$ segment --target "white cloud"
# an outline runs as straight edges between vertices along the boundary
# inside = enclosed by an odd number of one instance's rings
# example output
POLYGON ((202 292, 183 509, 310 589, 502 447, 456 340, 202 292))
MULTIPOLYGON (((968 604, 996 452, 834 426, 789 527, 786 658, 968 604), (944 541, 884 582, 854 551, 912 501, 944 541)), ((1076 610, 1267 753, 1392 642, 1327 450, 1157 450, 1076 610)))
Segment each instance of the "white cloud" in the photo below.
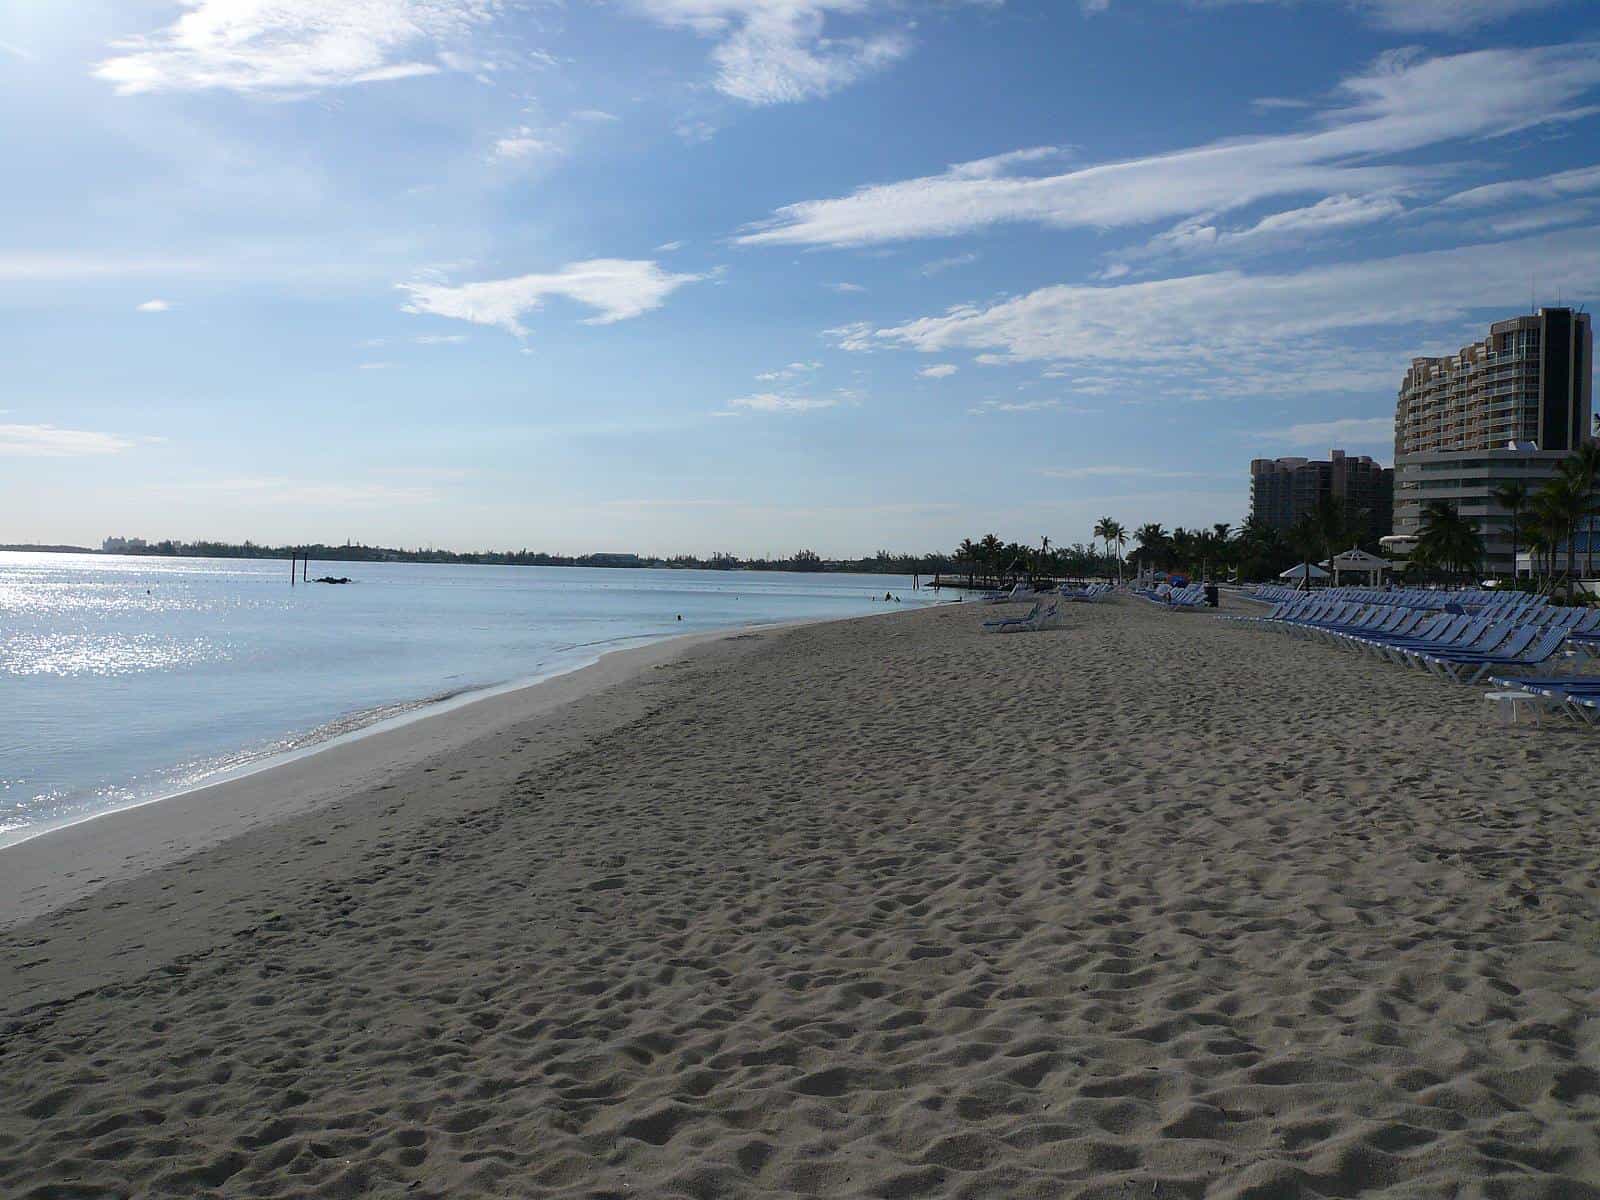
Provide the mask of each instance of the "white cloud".
POLYGON ((678 241, 670 241, 660 245, 655 248, 655 253, 669 253, 677 251, 683 248, 688 243, 680 240, 678 241))
POLYGON ((1351 0, 1356 8, 1367 13, 1375 23, 1384 28, 1407 33, 1460 33, 1480 26, 1505 20, 1517 14, 1553 7, 1564 0, 1351 0))
POLYGON ((414 344, 423 345, 445 345, 462 344, 469 340, 468 336, 463 334, 454 334, 452 335, 422 335, 414 336, 411 340, 414 344))
MULTIPOLYGON (((1247 252, 1296 246, 1316 236, 1401 217, 1406 211, 1404 204, 1393 195, 1339 196, 1327 197, 1311 206, 1270 214, 1251 226, 1235 229, 1219 228, 1203 217, 1187 220, 1152 239, 1143 249, 1118 252, 1126 260, 1172 254, 1247 252)), ((1128 265, 1122 261, 1104 271, 1101 277, 1114 279, 1116 266, 1126 275, 1128 265)))
POLYGON ((1522 309, 1531 272, 1548 291, 1576 297, 1600 292, 1600 240, 1580 229, 1539 237, 1311 268, 1283 274, 1254 274, 1233 270, 1117 285, 1057 285, 987 306, 970 305, 882 329, 860 324, 833 331, 845 349, 900 347, 941 355, 956 351, 979 351, 1001 362, 1040 361, 1138 374, 1172 396, 1174 389, 1270 393, 1292 379, 1295 390, 1345 391, 1353 387, 1394 386, 1404 366, 1405 356, 1372 344, 1355 351, 1328 340, 1349 330, 1461 322, 1472 312, 1522 309))
POLYGON ((921 369, 918 373, 921 378, 937 379, 946 378, 955 374, 959 368, 952 364, 938 364, 921 369))
POLYGON ((170 303, 161 299, 151 299, 136 306, 135 311, 143 313, 160 313, 169 311, 170 303))
POLYGON ((0 424, 0 457, 80 457, 116 454, 131 448, 135 443, 130 439, 110 433, 59 428, 51 425, 0 424))
POLYGON ((1492 218, 1484 223, 1490 232, 1498 236, 1519 236, 1568 225, 1583 223, 1593 223, 1596 209, 1592 203, 1576 203, 1564 205, 1553 205, 1492 218))
POLYGON ((373 361, 360 363, 358 369, 365 371, 387 370, 391 368, 396 364, 386 361, 373 361))
POLYGON ((785 381, 820 369, 822 363, 815 361, 806 361, 802 362, 791 362, 781 369, 759 373, 755 378, 762 382, 776 382, 785 381))
POLYGON ((539 156, 560 155, 563 151, 562 146, 549 138, 538 136, 535 130, 527 126, 523 126, 512 133, 499 138, 494 142, 490 155, 491 160, 506 162, 520 162, 539 156))
POLYGON ((1258 432, 1250 435, 1254 440, 1275 442, 1293 448, 1318 447, 1342 448, 1347 445, 1370 447, 1391 445, 1394 440, 1394 420, 1392 416, 1365 418, 1344 418, 1323 422, 1294 424, 1289 427, 1258 432))
POLYGON ((729 402, 730 408, 772 413, 780 412, 795 413, 837 407, 842 401, 836 397, 808 397, 786 396, 768 392, 733 399, 729 402))
POLYGON ((426 282, 414 282, 397 285, 411 297, 403 311, 442 316, 505 329, 520 337, 527 333, 519 319, 541 308, 547 297, 562 296, 598 312, 586 324, 607 324, 633 318, 658 308, 676 290, 705 276, 664 272, 653 260, 596 259, 569 264, 556 273, 536 274, 453 286, 426 282))
POLYGON ((924 264, 919 271, 926 277, 931 277, 946 271, 968 265, 978 261, 980 256, 976 253, 969 252, 934 260, 924 264))
POLYGON ((440 65, 425 58, 428 47, 461 37, 496 13, 500 0, 179 0, 185 12, 165 30, 117 43, 118 53, 96 65, 95 74, 123 94, 220 88, 244 93, 303 94, 325 88, 398 79, 438 72, 440 65))
POLYGON ((1479 208, 1496 207, 1524 200, 1547 201, 1578 195, 1600 192, 1600 166, 1592 166, 1526 179, 1507 180, 1469 189, 1447 197, 1439 202, 1439 208, 1479 208))
POLYGON ((1060 399, 1044 399, 1025 401, 1004 401, 991 399, 982 402, 977 406, 967 411, 972 415, 991 415, 997 413, 1024 413, 1046 411, 1058 411, 1074 415, 1090 415, 1097 414, 1102 410, 1072 405, 1060 399))
POLYGON ((1600 45, 1586 43, 1559 47, 1488 50, 1429 59, 1390 53, 1337 89, 1343 101, 1297 133, 1222 141, 1158 156, 1094 165, 1058 174, 1023 173, 1054 153, 1047 147, 952 166, 940 175, 870 186, 843 197, 790 204, 737 238, 743 243, 849 247, 920 237, 948 236, 1001 223, 1027 222, 1062 228, 1105 229, 1233 210, 1261 200, 1292 195, 1365 196, 1419 186, 1434 178, 1440 169, 1381 163, 1378 158, 1466 139, 1492 137, 1585 115, 1575 102, 1600 84, 1600 45))
POLYGON ((849 282, 841 282, 829 285, 830 289, 841 294, 865 293, 867 290, 864 286, 849 282))
POLYGON ((760 105, 798 101, 825 96, 902 58, 910 49, 910 38, 902 28, 870 31, 854 36, 841 36, 826 27, 840 16, 866 17, 893 9, 885 0, 632 0, 633 7, 656 22, 717 40, 712 52, 717 90, 737 100, 760 105))
MULTIPOLYGON (((1459 34, 1521 14, 1557 6, 1565 0, 1335 0, 1342 6, 1352 8, 1378 27, 1398 32, 1459 34)), ((1111 7, 1111 0, 1080 0, 1080 6, 1086 14, 1103 13, 1111 7)), ((1272 0, 1190 0, 1197 6, 1270 3, 1272 0)), ((1269 100, 1255 102, 1265 106, 1289 102, 1269 100)))

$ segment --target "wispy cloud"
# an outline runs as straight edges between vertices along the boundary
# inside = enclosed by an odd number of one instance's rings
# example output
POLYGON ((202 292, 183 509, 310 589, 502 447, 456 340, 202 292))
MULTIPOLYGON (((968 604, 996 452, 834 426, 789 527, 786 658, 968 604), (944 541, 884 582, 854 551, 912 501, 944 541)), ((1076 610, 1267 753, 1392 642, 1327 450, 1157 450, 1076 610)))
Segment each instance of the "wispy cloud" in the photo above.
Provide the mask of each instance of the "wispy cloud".
POLYGON ((490 152, 490 160, 504 162, 524 162, 533 158, 559 155, 565 152, 560 144, 528 126, 521 126, 516 130, 495 140, 490 152))
MULTIPOLYGON (((1336 4, 1353 10, 1380 28, 1403 33, 1433 33, 1458 35, 1526 13, 1558 6, 1567 0, 1331 0, 1336 4)), ((1196 6, 1215 7, 1267 3, 1273 0, 1195 0, 1196 6)), ((1112 7, 1112 0, 1080 0, 1080 7, 1087 14, 1104 13, 1112 7)), ((1274 103, 1271 99, 1255 102, 1266 105, 1274 103)), ((1293 0, 1278 0, 1287 6, 1293 0)))
POLYGON ((146 301, 137 305, 135 311, 142 313, 161 313, 169 311, 171 305, 167 301, 158 298, 146 301))
POLYGON ((134 440, 112 433, 59 428, 49 424, 0 424, 0 457, 43 457, 47 458, 104 456, 123 452, 133 447, 134 440))
POLYGON ((730 409, 769 413, 798 413, 837 407, 843 400, 839 397, 810 397, 782 395, 768 392, 732 399, 729 403, 730 409))
POLYGON ((1394 416, 1366 418, 1343 418, 1330 421, 1294 424, 1287 427, 1256 432, 1250 435, 1252 440, 1275 443, 1292 448, 1318 447, 1341 448, 1346 445, 1369 447, 1392 445, 1394 438, 1394 416))
POLYGON ((1319 267, 1283 274, 1251 274, 1236 270, 1117 285, 1057 285, 988 306, 969 306, 879 329, 862 323, 833 331, 842 348, 905 347, 936 355, 960 349, 994 355, 997 362, 1039 361, 1120 371, 1126 381, 1138 372, 1160 371, 1164 385, 1180 375, 1188 389, 1226 382, 1236 392, 1277 390, 1288 372, 1299 389, 1336 391, 1394 381, 1393 355, 1375 346, 1359 353, 1327 339, 1352 329, 1462 321, 1471 312, 1525 303, 1529 272, 1537 272, 1541 285, 1573 295, 1600 292, 1600 241, 1582 229, 1532 238, 1319 267))
POLYGON ((548 297, 565 297, 597 312, 586 324, 608 324, 636 317, 660 307, 676 289, 705 278, 701 275, 668 273, 650 260, 597 259, 569 264, 557 272, 455 285, 419 281, 398 285, 410 298, 403 311, 442 316, 501 328, 520 337, 527 333, 520 319, 541 308, 548 297))
POLYGON ((1374 22, 1384 28, 1405 33, 1458 33, 1506 20, 1523 13, 1554 7, 1565 0, 1350 0, 1353 7, 1368 14, 1374 22))
POLYGON ((371 361, 358 364, 358 369, 365 371, 372 371, 392 369, 395 365, 393 362, 386 361, 371 361))
POLYGON ((843 294, 865 293, 868 289, 866 287, 850 282, 840 282, 827 285, 831 290, 843 294))
POLYGON ((453 334, 451 335, 418 335, 411 338, 412 343, 420 345, 453 345, 465 343, 470 339, 466 334, 453 334))
POLYGON ((755 378, 761 382, 781 382, 818 370, 823 365, 817 361, 795 361, 780 369, 759 373, 755 378))
POLYGON ((862 246, 902 239, 947 236, 1004 223, 1031 223, 1063 228, 1106 229, 1234 210, 1259 201, 1290 195, 1361 196, 1419 186, 1436 178, 1439 168, 1383 163, 1375 159, 1470 138, 1494 137, 1577 117, 1589 111, 1575 103, 1600 84, 1600 45, 1585 43, 1559 47, 1487 50, 1427 60, 1407 54, 1386 54, 1366 72, 1342 81, 1339 105, 1319 114, 1303 132, 1228 140, 1167 154, 1090 166, 1064 173, 1040 174, 1046 148, 955 165, 938 175, 863 188, 843 197, 790 204, 738 237, 746 245, 862 246))
POLYGON ((924 264, 920 269, 920 273, 926 277, 932 277, 941 273, 977 262, 981 256, 974 252, 968 252, 933 260, 924 264))
POLYGON ((1310 206, 1270 214, 1254 224, 1240 228, 1220 227, 1204 217, 1189 219, 1151 239, 1144 247, 1119 251, 1123 263, 1170 255, 1237 254, 1274 250, 1300 245, 1316 237, 1394 219, 1406 213, 1405 205, 1394 195, 1379 194, 1362 196, 1340 195, 1327 197, 1310 206))
POLYGON ((1600 192, 1600 166, 1591 166, 1527 179, 1507 180, 1472 188, 1447 197, 1437 203, 1440 208, 1491 208, 1526 200, 1547 201, 1600 192))
POLYGON ((464 37, 472 28, 490 19, 500 7, 499 0, 182 0, 186 11, 166 29, 116 44, 116 53, 97 65, 94 73, 122 94, 223 89, 244 93, 296 95, 328 88, 434 74, 446 56, 428 57, 429 48, 464 37))
POLYGON ((860 18, 893 13, 894 6, 881 0, 631 0, 633 8, 660 24, 689 30, 716 41, 711 56, 716 69, 715 88, 731 98, 758 105, 792 102, 825 96, 902 58, 910 49, 909 33, 898 24, 845 36, 828 29, 829 23, 843 16, 860 18))
POLYGON ((1074 415, 1096 415, 1102 410, 1074 405, 1060 399, 1041 399, 1022 401, 1013 401, 989 399, 968 410, 970 415, 981 415, 1027 413, 1053 411, 1074 415))
POLYGON ((918 374, 921 378, 935 379, 947 378, 958 372, 959 368, 952 364, 938 364, 919 369, 918 374))

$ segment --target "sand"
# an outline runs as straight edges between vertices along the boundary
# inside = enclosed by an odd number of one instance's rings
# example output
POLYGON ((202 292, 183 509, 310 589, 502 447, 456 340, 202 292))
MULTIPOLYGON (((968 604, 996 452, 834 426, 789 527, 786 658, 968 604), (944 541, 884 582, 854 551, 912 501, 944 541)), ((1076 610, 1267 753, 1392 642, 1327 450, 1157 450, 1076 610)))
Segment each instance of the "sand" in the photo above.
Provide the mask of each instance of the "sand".
POLYGON ((0 1196, 11 1197, 189 1196, 606 1197, 1600 1197, 1600 845, 1595 814, 1600 740, 1579 728, 1505 729, 1481 723, 1482 693, 1254 629, 1125 601, 1073 609, 1059 632, 984 638, 971 605, 712 640, 613 684, 393 770, 385 782, 108 887, 0 937, 0 1196))

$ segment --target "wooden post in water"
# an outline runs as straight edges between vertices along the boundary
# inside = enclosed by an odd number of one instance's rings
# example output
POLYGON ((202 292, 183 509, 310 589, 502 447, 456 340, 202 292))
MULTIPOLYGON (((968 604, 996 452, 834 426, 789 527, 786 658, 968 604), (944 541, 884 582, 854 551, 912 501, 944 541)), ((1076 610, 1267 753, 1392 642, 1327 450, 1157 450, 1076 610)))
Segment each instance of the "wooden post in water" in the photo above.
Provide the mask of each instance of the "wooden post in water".
POLYGON ((301 555, 302 582, 308 581, 308 564, 309 560, 308 555, 301 555))
POLYGON ((295 587, 295 576, 296 564, 294 552, 292 550, 291 555, 291 587, 295 587))

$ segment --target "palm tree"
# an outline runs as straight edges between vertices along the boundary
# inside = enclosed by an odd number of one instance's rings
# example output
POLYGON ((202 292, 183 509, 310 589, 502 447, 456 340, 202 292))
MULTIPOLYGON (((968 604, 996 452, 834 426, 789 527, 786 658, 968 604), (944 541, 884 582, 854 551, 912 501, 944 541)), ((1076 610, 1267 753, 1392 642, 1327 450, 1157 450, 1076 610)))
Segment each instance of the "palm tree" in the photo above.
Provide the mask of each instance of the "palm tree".
POLYGON ((1531 567, 1535 582, 1535 590, 1543 594, 1553 588, 1555 551, 1560 541, 1559 518, 1550 503, 1551 497, 1542 489, 1530 496, 1528 514, 1523 518, 1522 531, 1530 549, 1531 567))
MULTIPOLYGON (((1585 496, 1592 498, 1600 479, 1600 442, 1588 441, 1583 443, 1563 465, 1563 469, 1580 487, 1585 496)), ((1593 579, 1594 575, 1594 531, 1590 522, 1591 527, 1587 532, 1585 577, 1593 579)), ((1592 507, 1586 516, 1598 515, 1592 507)))
POLYGON ((1304 590, 1309 592, 1311 581, 1310 571, 1312 562, 1323 543, 1322 531, 1312 514, 1307 513, 1301 516, 1288 532, 1288 542, 1301 557, 1304 569, 1302 576, 1304 590))
POLYGON ((1103 542, 1105 547, 1105 556, 1108 561, 1111 557, 1111 543, 1113 539, 1113 532, 1117 527, 1117 522, 1109 516, 1104 516, 1096 523, 1092 532, 1093 536, 1103 542))
POLYGON ((1483 558, 1483 539, 1472 522, 1458 513, 1454 506, 1444 501, 1431 501, 1424 507, 1416 554, 1426 563, 1467 576, 1475 573, 1483 558))
POLYGON ((1134 537, 1139 544, 1136 553, 1140 556, 1142 572, 1145 563, 1154 568, 1159 566, 1168 544, 1167 533, 1159 523, 1146 523, 1134 531, 1134 537))
POLYGON ((1176 570, 1190 570, 1196 551, 1196 533, 1180 526, 1174 528, 1169 541, 1171 549, 1171 565, 1176 570))
POLYGON ((979 544, 982 556, 989 573, 995 575, 998 583, 998 573, 1003 544, 995 533, 987 533, 981 540, 979 544))
POLYGON ((1331 572, 1333 568, 1332 561, 1336 554, 1341 552, 1342 544, 1351 534, 1351 524, 1344 502, 1331 496, 1321 497, 1311 517, 1313 523, 1318 532, 1331 572))
POLYGON ((1512 481, 1495 488, 1490 496, 1511 516, 1512 536, 1512 573, 1514 586, 1517 578, 1516 561, 1520 550, 1521 528, 1521 518, 1528 505, 1530 493, 1526 484, 1520 481, 1512 481))
POLYGON ((969 571, 969 587, 974 587, 978 560, 982 549, 968 537, 958 545, 955 554, 957 561, 966 563, 969 571))
POLYGON ((1573 472, 1564 471, 1541 489, 1541 495, 1558 542, 1564 541, 1566 545, 1566 559, 1564 575, 1569 603, 1574 600, 1576 585, 1576 535, 1592 508, 1588 490, 1581 479, 1573 472))
POLYGON ((1116 545, 1116 567, 1118 583, 1122 582, 1122 549, 1126 546, 1128 539, 1127 531, 1120 522, 1111 521, 1108 542, 1116 545))

